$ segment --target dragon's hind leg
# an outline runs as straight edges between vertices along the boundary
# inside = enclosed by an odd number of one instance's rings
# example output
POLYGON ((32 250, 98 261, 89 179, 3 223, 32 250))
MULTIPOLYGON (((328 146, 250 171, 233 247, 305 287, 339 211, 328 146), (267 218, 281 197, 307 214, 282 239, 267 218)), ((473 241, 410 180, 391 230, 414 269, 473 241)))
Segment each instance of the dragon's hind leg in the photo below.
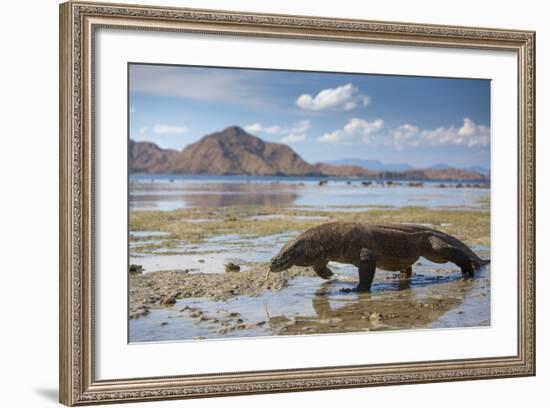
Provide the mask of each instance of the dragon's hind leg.
POLYGON ((425 257, 429 259, 434 258, 440 261, 446 261, 454 263, 461 268, 462 274, 466 277, 474 277, 474 271, 472 261, 466 252, 447 243, 438 237, 433 236, 429 238, 429 252, 425 257))

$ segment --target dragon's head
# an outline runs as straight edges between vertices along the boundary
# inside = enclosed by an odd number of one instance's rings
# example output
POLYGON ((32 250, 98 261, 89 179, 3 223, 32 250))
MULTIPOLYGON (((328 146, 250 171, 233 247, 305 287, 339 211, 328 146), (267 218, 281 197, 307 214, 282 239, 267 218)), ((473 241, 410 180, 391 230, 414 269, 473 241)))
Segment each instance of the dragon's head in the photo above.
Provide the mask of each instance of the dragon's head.
POLYGON ((293 266, 300 266, 304 267, 316 265, 323 260, 324 255, 324 251, 323 247, 314 236, 303 234, 301 236, 285 244, 278 254, 271 259, 270 268, 270 272, 281 272, 293 266))
POLYGON ((277 255, 271 259, 270 268, 269 268, 271 272, 280 272, 285 270, 289 268, 294 265, 300 265, 305 257, 306 253, 306 246, 304 240, 296 239, 286 243, 277 255))

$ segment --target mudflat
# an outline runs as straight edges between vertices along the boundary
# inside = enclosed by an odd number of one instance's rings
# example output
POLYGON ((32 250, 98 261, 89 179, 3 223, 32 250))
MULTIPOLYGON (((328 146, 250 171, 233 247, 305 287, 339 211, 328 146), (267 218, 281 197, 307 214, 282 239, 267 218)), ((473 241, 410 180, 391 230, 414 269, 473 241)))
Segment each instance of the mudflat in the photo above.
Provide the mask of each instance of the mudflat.
POLYGON ((422 258, 414 265, 411 279, 400 279, 398 274, 377 270, 372 292, 361 294, 350 291, 358 282, 356 267, 331 262, 335 276, 329 281, 322 280, 309 268, 293 267, 284 272, 270 274, 268 281, 264 279, 271 258, 285 242, 307 229, 328 221, 390 222, 423 224, 456 236, 483 258, 490 257, 490 218, 488 192, 477 207, 457 209, 453 208, 354 206, 346 211, 302 206, 273 206, 265 205, 181 208, 167 211, 132 210, 130 214, 130 263, 142 267, 129 274, 129 295, 130 341, 186 340, 237 337, 355 332, 359 331, 448 327, 482 326, 490 324, 490 265, 477 272, 475 279, 464 280, 458 268, 452 264, 434 264, 422 258))

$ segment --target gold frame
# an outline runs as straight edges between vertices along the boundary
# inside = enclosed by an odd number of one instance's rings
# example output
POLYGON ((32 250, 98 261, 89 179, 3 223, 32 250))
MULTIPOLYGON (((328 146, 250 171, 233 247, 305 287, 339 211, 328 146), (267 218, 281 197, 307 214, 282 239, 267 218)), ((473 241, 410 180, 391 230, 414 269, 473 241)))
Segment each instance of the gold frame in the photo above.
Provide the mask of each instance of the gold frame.
POLYGON ((295 16, 113 4, 69 2, 60 5, 60 346, 60 402, 67 405, 183 398, 342 388, 381 385, 524 376, 535 375, 535 32, 525 31, 295 16), (94 115, 93 72, 94 32, 99 27, 130 29, 210 33, 233 35, 367 42, 404 45, 418 45, 512 51, 517 54, 518 72, 518 347, 516 356, 390 364, 348 366, 220 374, 102 380, 95 380, 94 325, 94 115))

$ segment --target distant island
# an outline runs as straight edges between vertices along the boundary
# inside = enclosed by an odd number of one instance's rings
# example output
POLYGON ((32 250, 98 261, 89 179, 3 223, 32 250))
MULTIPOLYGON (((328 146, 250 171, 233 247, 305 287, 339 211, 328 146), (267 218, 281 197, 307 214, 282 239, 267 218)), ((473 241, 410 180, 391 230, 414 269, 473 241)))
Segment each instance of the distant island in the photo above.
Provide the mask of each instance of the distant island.
POLYGON ((411 168, 401 163, 391 170, 376 164, 381 162, 371 161, 373 168, 368 168, 368 161, 362 162, 356 158, 348 164, 344 161, 336 162, 311 164, 302 159, 293 149, 284 144, 266 142, 248 133, 238 126, 233 126, 205 136, 198 141, 187 146, 182 150, 163 149, 151 142, 137 142, 130 139, 129 144, 130 173, 161 174, 205 175, 291 176, 344 177, 353 177, 369 179, 422 180, 449 180, 485 182, 489 181, 489 174, 471 169, 461 169, 445 166, 420 169, 411 168))
POLYGON ((406 163, 386 163, 379 160, 374 160, 355 158, 346 158, 344 159, 332 160, 327 162, 327 164, 336 165, 350 165, 357 166, 374 170, 383 171, 401 171, 408 170, 414 167, 406 163))

